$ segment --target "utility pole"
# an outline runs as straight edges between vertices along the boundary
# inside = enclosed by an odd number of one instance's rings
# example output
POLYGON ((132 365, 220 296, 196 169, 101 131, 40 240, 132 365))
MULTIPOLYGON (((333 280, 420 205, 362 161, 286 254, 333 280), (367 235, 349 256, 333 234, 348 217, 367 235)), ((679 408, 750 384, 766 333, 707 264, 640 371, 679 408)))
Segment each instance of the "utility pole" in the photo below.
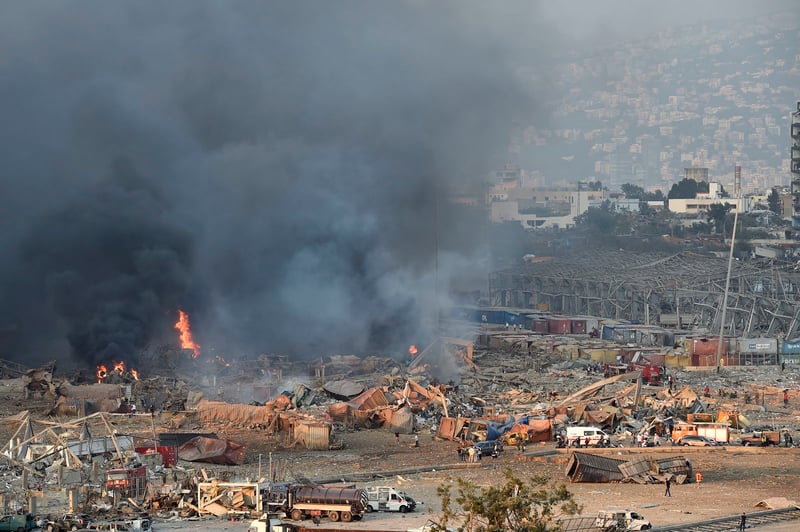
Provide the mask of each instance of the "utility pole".
POLYGON ((725 325, 727 305, 730 281, 733 259, 735 242, 736 230, 741 202, 741 192, 737 198, 731 238, 731 242, 724 294, 721 313, 720 331, 716 355, 716 372, 719 373, 720 369, 722 349, 724 338, 725 325))

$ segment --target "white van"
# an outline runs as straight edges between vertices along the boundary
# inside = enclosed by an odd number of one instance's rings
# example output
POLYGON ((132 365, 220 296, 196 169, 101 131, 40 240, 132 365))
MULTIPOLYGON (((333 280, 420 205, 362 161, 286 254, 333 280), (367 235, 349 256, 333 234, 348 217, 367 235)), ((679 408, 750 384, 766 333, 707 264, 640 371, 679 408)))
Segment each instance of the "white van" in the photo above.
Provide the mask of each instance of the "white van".
POLYGON ((392 487, 367 487, 366 491, 368 498, 367 512, 378 511, 394 511, 404 513, 414 511, 416 504, 415 500, 408 495, 405 491, 399 490, 392 487))
POLYGON ((628 510, 604 510, 599 512, 595 522, 595 528, 608 532, 649 530, 652 526, 649 520, 636 512, 628 510))
POLYGON ((585 426, 575 426, 566 428, 566 442, 567 446, 576 446, 585 447, 587 438, 589 439, 589 445, 594 446, 599 446, 601 442, 609 442, 609 435, 600 429, 595 427, 585 426))

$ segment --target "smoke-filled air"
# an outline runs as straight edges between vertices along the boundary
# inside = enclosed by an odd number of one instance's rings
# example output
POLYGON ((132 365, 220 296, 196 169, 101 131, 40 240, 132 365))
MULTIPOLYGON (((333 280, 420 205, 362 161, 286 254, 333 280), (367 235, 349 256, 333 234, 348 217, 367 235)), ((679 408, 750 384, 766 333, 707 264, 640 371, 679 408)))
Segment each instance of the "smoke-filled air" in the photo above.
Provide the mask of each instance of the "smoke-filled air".
POLYGON ((446 248, 436 233, 457 234, 464 229, 449 220, 448 195, 478 184, 492 166, 502 161, 514 115, 534 107, 536 99, 530 74, 516 70, 535 39, 517 40, 523 25, 537 27, 532 9, 507 11, 472 2, 409 2, 140 2, 24 3, 3 5, 0 20, 0 94, 4 109, 2 125, 2 285, 0 289, 0 357, 27 361, 57 359, 85 367, 116 358, 135 363, 141 351, 164 342, 179 345, 181 309, 190 317, 195 342, 205 349, 248 356, 270 351, 308 358, 333 353, 404 352, 411 343, 430 334, 451 268, 474 260, 469 253, 446 248))
MULTIPOLYGON (((437 310, 447 304, 447 285, 453 272, 475 262, 484 243, 477 238, 468 246, 449 245, 475 236, 452 216, 450 197, 481 184, 490 170, 504 163, 515 118, 549 120, 542 108, 553 54, 561 52, 551 3, 410 0, 405 2, 204 2, 11 2, 0 5, 0 150, 3 170, 0 185, 0 358, 31 362, 55 359, 83 367, 115 359, 136 363, 143 350, 169 343, 181 348, 180 310, 190 319, 194 343, 202 352, 241 356, 280 352, 301 359, 336 353, 405 353, 410 343, 424 343, 434 336, 437 310)), ((561 26, 577 29, 589 18, 573 11, 561 26)))

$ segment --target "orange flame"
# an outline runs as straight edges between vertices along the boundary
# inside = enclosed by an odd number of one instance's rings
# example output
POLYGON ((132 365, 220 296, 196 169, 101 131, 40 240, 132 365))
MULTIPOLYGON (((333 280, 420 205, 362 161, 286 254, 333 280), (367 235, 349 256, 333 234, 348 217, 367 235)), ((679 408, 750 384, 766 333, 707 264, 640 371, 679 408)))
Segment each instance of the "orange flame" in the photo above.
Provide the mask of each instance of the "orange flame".
POLYGON ((411 346, 410 344, 408 351, 411 356, 415 356, 418 352, 418 350, 416 346, 412 344, 411 346))
POLYGON ((194 352, 192 358, 197 358, 200 353, 200 345, 196 344, 193 339, 190 327, 189 317, 187 313, 179 309, 179 319, 177 323, 175 323, 174 328, 180 332, 181 349, 190 349, 194 352))
POLYGON ((139 376, 139 372, 135 369, 132 368, 129 370, 131 375, 132 375, 135 380, 140 380, 139 376))
POLYGON ((96 372, 97 382, 100 383, 108 376, 108 367, 102 364, 99 364, 96 369, 96 372))
POLYGON ((113 370, 116 371, 121 375, 125 374, 125 365, 124 361, 121 361, 117 362, 113 362, 113 370))

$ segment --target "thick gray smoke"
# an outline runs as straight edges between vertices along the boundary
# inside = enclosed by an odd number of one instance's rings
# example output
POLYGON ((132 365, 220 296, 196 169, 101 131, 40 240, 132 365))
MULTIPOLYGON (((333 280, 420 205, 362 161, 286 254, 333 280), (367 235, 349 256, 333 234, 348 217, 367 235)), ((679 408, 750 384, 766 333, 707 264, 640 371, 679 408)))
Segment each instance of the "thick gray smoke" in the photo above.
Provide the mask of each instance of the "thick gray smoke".
MULTIPOLYGON (((5 4, 0 9, 0 94, 5 108, 0 135, 3 147, 0 339, 1 357, 30 361, 71 356, 79 365, 122 359, 133 363, 144 346, 174 341, 178 307, 189 312, 197 341, 222 355, 284 352, 307 357, 339 352, 393 352, 429 333, 435 318, 438 232, 455 235, 463 229, 450 223, 447 195, 480 184, 490 167, 503 163, 514 116, 531 113, 536 89, 515 70, 546 38, 526 3, 507 10, 483 2, 109 2, 5 4)), ((450 267, 472 258, 441 248, 437 278, 444 293, 450 267)))

